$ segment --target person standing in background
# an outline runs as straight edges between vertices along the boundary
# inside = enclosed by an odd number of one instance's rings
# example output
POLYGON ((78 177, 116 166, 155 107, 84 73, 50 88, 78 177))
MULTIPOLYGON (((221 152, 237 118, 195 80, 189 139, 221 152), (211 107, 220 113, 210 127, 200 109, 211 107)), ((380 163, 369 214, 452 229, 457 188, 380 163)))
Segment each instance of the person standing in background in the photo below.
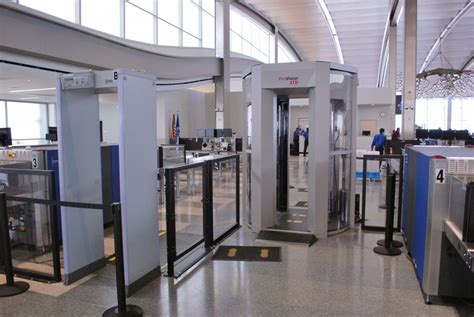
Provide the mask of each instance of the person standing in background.
POLYGON ((398 128, 392 132, 392 134, 391 139, 394 140, 400 140, 400 128, 398 128))
POLYGON ((299 155, 299 138, 302 133, 301 125, 298 125, 293 134, 293 145, 294 155, 299 155))
POLYGON ((308 145, 309 143, 309 126, 304 133, 304 135, 303 133, 305 139, 304 142, 304 156, 306 157, 308 145))

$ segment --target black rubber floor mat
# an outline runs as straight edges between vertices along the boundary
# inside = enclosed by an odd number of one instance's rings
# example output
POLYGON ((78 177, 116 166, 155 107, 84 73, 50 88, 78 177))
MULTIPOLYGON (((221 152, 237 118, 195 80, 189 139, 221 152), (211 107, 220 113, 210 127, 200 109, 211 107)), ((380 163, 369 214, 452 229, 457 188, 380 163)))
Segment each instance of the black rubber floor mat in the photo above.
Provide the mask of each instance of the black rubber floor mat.
POLYGON ((220 246, 217 251, 213 254, 212 260, 226 261, 250 261, 273 262, 281 262, 281 247, 266 247, 244 246, 220 246))
POLYGON ((294 206, 299 207, 306 207, 307 209, 308 205, 308 202, 306 201, 300 201, 294 206))
POLYGON ((310 246, 316 242, 317 238, 313 234, 309 233, 308 234, 302 233, 291 232, 279 231, 267 230, 263 230, 258 233, 257 240, 264 240, 277 241, 293 243, 297 243, 306 244, 310 246))

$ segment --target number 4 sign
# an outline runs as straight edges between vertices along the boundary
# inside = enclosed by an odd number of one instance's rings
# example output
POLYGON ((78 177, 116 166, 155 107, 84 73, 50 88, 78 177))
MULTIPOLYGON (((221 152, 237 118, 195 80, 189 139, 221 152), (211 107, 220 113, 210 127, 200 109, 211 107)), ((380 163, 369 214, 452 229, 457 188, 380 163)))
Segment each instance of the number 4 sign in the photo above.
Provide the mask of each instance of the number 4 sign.
POLYGON ((438 184, 444 184, 445 182, 445 169, 436 169, 435 172, 435 183, 438 184))

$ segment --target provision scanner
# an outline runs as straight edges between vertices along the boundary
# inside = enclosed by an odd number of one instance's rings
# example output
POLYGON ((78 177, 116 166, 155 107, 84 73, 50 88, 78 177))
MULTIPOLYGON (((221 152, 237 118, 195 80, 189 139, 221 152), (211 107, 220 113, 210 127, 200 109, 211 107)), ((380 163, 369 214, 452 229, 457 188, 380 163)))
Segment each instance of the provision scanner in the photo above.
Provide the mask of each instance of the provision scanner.
POLYGON ((244 99, 242 112, 247 125, 244 129, 244 169, 246 173, 244 180, 244 191, 246 198, 244 202, 244 216, 247 223, 254 232, 274 227, 278 221, 278 213, 288 211, 288 153, 289 147, 288 130, 289 98, 304 97, 309 98, 309 128, 312 133, 309 139, 308 180, 308 201, 307 230, 318 238, 327 237, 328 231, 336 232, 354 225, 354 200, 356 145, 356 116, 357 70, 353 67, 325 62, 302 62, 283 64, 266 64, 254 66, 243 75, 243 83, 244 99))

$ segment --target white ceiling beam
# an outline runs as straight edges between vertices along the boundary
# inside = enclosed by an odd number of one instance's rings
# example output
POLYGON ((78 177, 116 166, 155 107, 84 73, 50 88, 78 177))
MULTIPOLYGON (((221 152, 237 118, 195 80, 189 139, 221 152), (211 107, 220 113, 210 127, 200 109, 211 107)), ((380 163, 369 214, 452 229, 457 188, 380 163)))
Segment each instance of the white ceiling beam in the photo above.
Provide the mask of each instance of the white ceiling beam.
POLYGON ((344 65, 344 59, 340 43, 339 37, 336 30, 332 17, 324 0, 318 0, 318 4, 324 16, 329 29, 333 39, 337 54, 339 63, 344 65))
POLYGON ((436 52, 441 44, 447 37, 459 21, 461 21, 464 16, 468 14, 470 10, 474 7, 474 0, 470 0, 472 1, 467 2, 465 6, 456 14, 446 26, 438 37, 433 44, 431 48, 426 56, 422 65, 419 70, 419 73, 423 72, 430 63, 435 56, 436 56, 436 52))

